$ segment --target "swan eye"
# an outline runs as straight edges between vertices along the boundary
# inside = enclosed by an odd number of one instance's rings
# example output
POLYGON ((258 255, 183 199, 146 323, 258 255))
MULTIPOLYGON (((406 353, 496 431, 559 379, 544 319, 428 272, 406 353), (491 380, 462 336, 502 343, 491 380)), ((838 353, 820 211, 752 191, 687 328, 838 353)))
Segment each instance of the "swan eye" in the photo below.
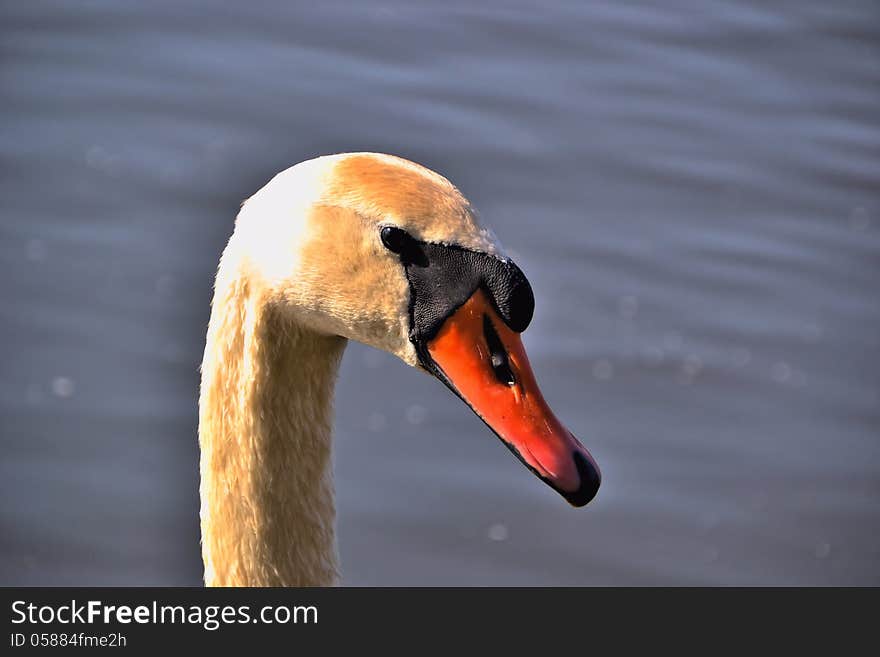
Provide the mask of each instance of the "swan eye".
POLYGON ((383 245, 389 250, 400 255, 405 250, 407 245, 412 239, 405 231, 399 228, 391 226, 386 226, 381 229, 380 237, 383 245))
POLYGON ((428 262, 423 250, 416 239, 403 230, 393 226, 386 226, 381 229, 380 235, 383 245, 392 252, 399 255, 403 264, 415 264, 422 267, 426 267, 428 262))

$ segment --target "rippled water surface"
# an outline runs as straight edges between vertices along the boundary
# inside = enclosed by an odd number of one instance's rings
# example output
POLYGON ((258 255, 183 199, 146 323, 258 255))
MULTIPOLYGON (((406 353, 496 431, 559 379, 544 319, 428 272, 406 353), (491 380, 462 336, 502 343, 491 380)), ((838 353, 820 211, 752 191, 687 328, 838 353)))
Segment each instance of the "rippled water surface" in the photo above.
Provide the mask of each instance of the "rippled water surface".
POLYGON ((318 154, 358 149, 397 153, 441 171, 463 188, 529 276, 539 303, 525 341, 545 395, 603 465, 604 487, 591 507, 575 511, 521 467, 473 415, 441 385, 379 352, 354 344, 346 352, 337 397, 336 453, 340 546, 347 584, 880 584, 880 10, 874 2, 543 2, 471 2, 293 3, 252 1, 245 3, 4 3, 0 25, 0 358, 0 584, 198 584, 199 580, 196 418, 198 372, 214 269, 240 203, 280 169, 318 154))

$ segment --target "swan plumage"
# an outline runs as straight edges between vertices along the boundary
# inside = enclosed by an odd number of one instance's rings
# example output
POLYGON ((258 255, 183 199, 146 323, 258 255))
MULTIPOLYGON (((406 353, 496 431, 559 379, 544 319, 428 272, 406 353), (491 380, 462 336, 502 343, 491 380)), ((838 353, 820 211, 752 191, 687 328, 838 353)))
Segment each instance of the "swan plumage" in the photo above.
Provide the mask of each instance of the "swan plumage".
MULTIPOLYGON (((379 230, 390 225, 424 244, 452 245, 469 253, 485 254, 506 263, 503 249, 459 190, 441 175, 412 162, 384 154, 354 153, 320 157, 282 171, 243 204, 218 268, 203 360, 199 407, 202 551, 207 585, 333 585, 339 581, 331 458, 332 392, 347 338, 393 353, 408 365, 424 367, 426 350, 413 342, 412 283, 398 255, 383 245, 379 230)), ((556 475, 546 456, 517 453, 548 484, 556 475)), ((582 473, 587 457, 578 457, 577 473, 582 473)))

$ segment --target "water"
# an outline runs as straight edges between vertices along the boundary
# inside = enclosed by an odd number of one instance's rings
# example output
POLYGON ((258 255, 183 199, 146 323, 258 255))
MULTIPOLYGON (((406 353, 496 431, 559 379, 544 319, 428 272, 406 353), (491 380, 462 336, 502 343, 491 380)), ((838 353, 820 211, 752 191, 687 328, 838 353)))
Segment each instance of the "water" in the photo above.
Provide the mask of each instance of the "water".
POLYGON ((196 419, 198 373, 214 269, 241 200, 292 163, 331 151, 374 150, 400 154, 447 174, 472 199, 532 280, 538 311, 524 339, 544 391, 556 411, 592 451, 604 470, 604 485, 593 506, 576 511, 528 473, 442 385, 378 352, 353 344, 345 355, 337 402, 336 453, 341 557, 348 584, 880 584, 880 295, 880 11, 874 2, 735 2, 646 3, 438 3, 230 3, 4 3, 0 33, 0 267, 0 419, 0 584, 198 584, 199 580, 196 419))

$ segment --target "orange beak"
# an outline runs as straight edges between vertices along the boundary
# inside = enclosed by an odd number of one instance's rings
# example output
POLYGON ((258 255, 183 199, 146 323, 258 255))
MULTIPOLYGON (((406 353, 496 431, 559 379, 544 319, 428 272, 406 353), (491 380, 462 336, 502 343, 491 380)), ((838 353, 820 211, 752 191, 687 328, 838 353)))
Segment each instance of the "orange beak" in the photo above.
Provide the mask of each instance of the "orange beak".
POLYGON ((575 507, 584 506, 594 498, 601 481, 601 474, 592 456, 555 416, 540 392, 519 335, 505 324, 482 289, 478 289, 467 301, 445 320, 435 337, 427 342, 427 350, 439 371, 440 377, 457 395, 461 397, 523 463, 542 480, 563 495, 575 507))

